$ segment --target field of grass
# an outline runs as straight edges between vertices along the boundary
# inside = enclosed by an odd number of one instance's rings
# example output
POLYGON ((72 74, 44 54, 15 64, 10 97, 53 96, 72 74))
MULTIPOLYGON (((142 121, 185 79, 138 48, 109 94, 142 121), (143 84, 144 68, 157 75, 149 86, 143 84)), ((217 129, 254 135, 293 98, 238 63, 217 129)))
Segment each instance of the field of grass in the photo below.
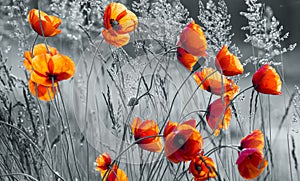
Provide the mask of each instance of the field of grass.
MULTIPOLYGON (((188 11, 179 1, 160 0, 156 1, 140 0, 129 3, 121 1, 129 9, 138 16, 138 25, 129 33, 130 41, 123 46, 115 47, 103 37, 102 31, 106 28, 103 22, 103 15, 108 4, 113 1, 105 0, 53 0, 48 2, 11 0, 7 2, 0 2, 1 27, 0 72, 0 181, 27 180, 60 180, 73 181, 102 180, 106 175, 117 175, 117 178, 109 177, 105 180, 127 180, 119 176, 119 170, 123 170, 129 180, 197 180, 189 168, 198 155, 211 158, 216 166, 209 173, 216 173, 203 180, 244 180, 236 163, 244 149, 241 144, 241 140, 255 130, 260 130, 263 135, 263 147, 259 152, 269 163, 253 180, 300 180, 299 160, 300 154, 300 92, 298 79, 291 77, 299 72, 289 72, 289 66, 293 70, 298 68, 287 60, 297 58, 293 53, 296 44, 287 45, 286 40, 294 37, 285 32, 269 6, 256 0, 240 1, 248 7, 241 14, 249 23, 241 28, 246 34, 244 42, 247 47, 240 47, 232 40, 230 9, 224 0, 199 1, 199 15, 193 19, 203 30, 207 41, 206 56, 197 56, 199 67, 191 71, 178 60, 178 43, 183 30, 192 21, 188 11), (52 46, 62 54, 67 56, 74 61, 76 68, 66 80, 55 82, 59 75, 52 73, 52 84, 43 85, 36 82, 33 90, 28 86, 34 79, 32 75, 36 70, 26 68, 24 52, 33 52, 33 46, 45 43, 45 54, 49 54, 52 46), (245 69, 241 75, 221 77, 221 94, 213 93, 213 83, 207 88, 201 86, 217 72, 196 83, 195 74, 211 67, 215 69, 216 56, 223 45, 227 45, 231 53, 239 59, 245 69), (61 18, 62 22, 59 28, 62 32, 55 36, 45 37, 32 28, 28 19, 28 14, 32 7, 61 18), (228 107, 230 111, 230 127, 221 129, 219 135, 213 135, 218 126, 211 127, 207 115, 217 113, 217 109, 209 110, 209 105, 219 98, 224 101, 227 89, 225 79, 234 82, 240 90, 231 94, 229 102, 216 120, 224 122, 223 117, 228 107), (195 120, 196 126, 189 126, 190 133, 179 148, 172 151, 171 155, 181 149, 189 159, 185 158, 176 163, 167 152, 171 133, 177 135, 180 126, 166 135, 167 122, 171 121, 179 124, 191 119, 195 120), (280 96, 261 92, 252 81, 253 76, 264 64, 269 64, 278 74, 282 83, 280 96), (144 136, 138 136, 132 123, 138 117, 142 120, 153 120, 158 130, 155 135, 144 127, 136 130, 144 136), (97 157, 105 152, 109 154, 112 160, 104 171, 99 171, 97 157), (155 151, 149 151, 150 146, 143 146, 142 140, 158 140, 162 145, 155 151), (47 87, 46 98, 56 88, 55 96, 46 101, 41 99, 39 85, 47 87), (194 139, 193 134, 201 135, 201 141, 195 139, 192 145, 187 140, 194 139), (203 142, 197 154, 190 155, 200 142, 203 142), (113 169, 116 163, 118 171, 113 169), (37 97, 32 92, 39 92, 37 97)), ((65 70, 71 67, 67 64, 58 69, 67 77, 65 70)), ((47 62, 48 70, 55 66, 47 62)), ((251 155, 246 158, 251 160, 251 155)), ((201 166, 207 166, 208 162, 201 166)))

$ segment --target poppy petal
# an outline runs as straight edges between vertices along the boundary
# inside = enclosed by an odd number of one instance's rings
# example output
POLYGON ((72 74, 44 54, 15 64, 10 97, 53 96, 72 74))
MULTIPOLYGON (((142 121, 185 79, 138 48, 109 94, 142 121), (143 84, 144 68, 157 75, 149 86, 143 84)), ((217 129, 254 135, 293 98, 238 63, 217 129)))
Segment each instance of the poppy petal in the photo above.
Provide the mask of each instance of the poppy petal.
POLYGON ((72 77, 75 73, 75 65, 73 61, 67 56, 59 54, 52 56, 48 63, 49 70, 54 77, 55 75, 55 80, 58 81, 66 80, 72 77), (52 64, 53 62, 53 66, 52 64))
POLYGON ((263 133, 259 130, 254 130, 254 131, 250 133, 250 134, 246 136, 241 139, 241 149, 248 148, 256 148, 262 150, 263 150, 264 146, 264 137, 263 133))
POLYGON ((28 83, 28 87, 33 96, 38 96, 39 99, 45 101, 49 101, 53 99, 55 95, 57 90, 56 91, 56 87, 54 87, 54 91, 52 87, 49 87, 37 84, 31 80, 29 80, 28 83), (37 93, 36 91, 37 89, 37 93))
POLYGON ((102 34, 104 38, 107 43, 112 45, 116 47, 121 47, 129 43, 130 38, 129 34, 118 34, 114 32, 116 31, 112 30, 108 30, 106 29, 102 31, 102 34))

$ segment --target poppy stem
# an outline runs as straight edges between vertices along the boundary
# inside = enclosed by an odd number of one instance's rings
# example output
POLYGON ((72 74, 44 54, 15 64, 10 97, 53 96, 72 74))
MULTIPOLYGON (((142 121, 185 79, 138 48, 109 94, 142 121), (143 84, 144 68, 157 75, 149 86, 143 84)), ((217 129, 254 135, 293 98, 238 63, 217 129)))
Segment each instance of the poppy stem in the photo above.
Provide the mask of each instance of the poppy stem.
POLYGON ((168 112, 168 114, 160 130, 160 134, 161 132, 164 128, 169 118, 173 107, 175 102, 176 97, 178 96, 179 92, 182 88, 183 86, 193 74, 193 72, 191 72, 183 82, 177 90, 173 98, 170 108, 168 112))
POLYGON ((33 53, 34 51, 34 47, 39 35, 37 33, 36 36, 33 42, 31 50, 32 56, 31 54, 32 59, 34 57, 33 53))
MULTIPOLYGON (((163 135, 153 135, 149 136, 146 136, 134 141, 133 143, 132 143, 118 154, 114 160, 110 165, 114 165, 117 160, 119 160, 119 159, 122 155, 123 154, 127 151, 133 146, 136 144, 138 144, 138 142, 142 141, 142 140, 150 138, 163 137, 163 135)), ((103 178, 105 178, 107 174, 108 174, 111 169, 110 167, 105 173, 103 176, 103 178)))
POLYGON ((44 153, 40 150, 39 145, 38 147, 32 139, 31 141, 31 139, 27 134, 17 127, 8 123, 4 122, 5 121, 0 120, 0 124, 10 127, 17 130, 19 132, 33 145, 44 160, 46 164, 52 173, 63 181, 64 181, 64 178, 62 177, 52 168, 43 154, 44 153))
POLYGON ((204 155, 208 157, 213 153, 223 148, 230 148, 239 152, 240 151, 242 150, 240 150, 238 145, 220 145, 220 146, 212 148, 211 150, 207 151, 204 155))
POLYGON ((182 117, 183 113, 186 108, 188 104, 191 100, 197 91, 204 82, 211 76, 218 71, 216 70, 206 76, 200 83, 190 97, 184 106, 181 112, 180 117, 182 117))

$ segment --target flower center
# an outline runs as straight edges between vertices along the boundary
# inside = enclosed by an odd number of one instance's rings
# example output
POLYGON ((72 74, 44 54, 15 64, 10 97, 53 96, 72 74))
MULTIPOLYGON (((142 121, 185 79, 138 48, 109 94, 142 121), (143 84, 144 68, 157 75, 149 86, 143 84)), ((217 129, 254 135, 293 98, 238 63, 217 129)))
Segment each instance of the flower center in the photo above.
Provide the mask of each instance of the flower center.
POLYGON ((186 140, 184 136, 180 135, 177 134, 174 139, 174 145, 178 148, 183 149, 183 148, 185 144, 186 140))
POLYGON ((119 30, 121 28, 117 20, 111 19, 110 18, 110 23, 113 29, 115 30, 119 30))

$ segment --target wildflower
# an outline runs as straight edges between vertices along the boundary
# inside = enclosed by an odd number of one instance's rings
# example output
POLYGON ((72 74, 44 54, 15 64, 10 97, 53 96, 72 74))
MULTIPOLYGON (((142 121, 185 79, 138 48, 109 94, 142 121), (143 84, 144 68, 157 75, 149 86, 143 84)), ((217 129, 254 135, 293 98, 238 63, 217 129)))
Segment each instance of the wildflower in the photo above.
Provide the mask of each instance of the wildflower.
POLYGON ((177 163, 183 161, 188 161, 193 159, 200 151, 202 149, 203 141, 202 137, 200 133, 195 127, 196 127, 195 120, 190 120, 186 122, 181 124, 180 124, 175 127, 174 128, 174 124, 170 123, 168 124, 170 127, 167 126, 166 129, 169 130, 164 133, 166 133, 165 142, 165 153, 168 159, 172 162, 177 163))
POLYGON ((216 171, 216 166, 214 162, 211 158, 201 155, 199 155, 193 159, 192 160, 190 163, 189 168, 189 172, 193 174, 194 178, 195 181, 203 181, 207 180, 211 178, 215 178, 217 176, 216 171))
POLYGON ((229 128, 231 117, 231 111, 230 107, 228 107, 229 102, 230 104, 230 100, 228 96, 224 96, 226 97, 220 98, 211 103, 208 108, 208 112, 206 116, 206 119, 209 126, 214 132, 214 136, 218 136, 220 132, 220 129, 224 129, 224 130, 229 128), (225 110, 226 106, 228 108, 225 110))
POLYGON ((212 93, 216 95, 221 95, 225 96, 226 95, 230 96, 230 98, 234 96, 238 91, 239 89, 237 85, 230 79, 227 78, 223 75, 211 68, 203 68, 201 72, 195 72, 194 77, 195 80, 198 85, 200 85, 200 88, 207 91, 212 93), (203 81, 204 81, 202 84, 200 83, 203 81))
POLYGON ((178 47, 177 50, 177 57, 180 62, 188 69, 191 71, 192 71, 194 65, 197 63, 198 59, 197 57, 192 55, 193 54, 188 53, 187 51, 180 47, 178 47))
POLYGON ((128 33, 134 31, 138 24, 138 20, 136 15, 131 11, 126 8, 123 4, 119 3, 111 2, 106 8, 103 16, 104 26, 106 29, 102 31, 102 34, 107 43, 111 44, 117 47, 120 47, 126 45, 129 41, 130 37, 128 33))
POLYGON ((206 50, 207 48, 207 44, 205 35, 200 26, 193 21, 190 23, 185 27, 180 35, 180 38, 178 44, 184 49, 191 54, 195 56, 207 56, 206 50))
MULTIPOLYGON (((170 133, 177 128, 178 124, 178 123, 170 121, 168 121, 163 134, 163 135, 165 139, 168 135, 170 133)), ((189 125, 195 128, 196 126, 196 121, 193 119, 185 121, 184 122, 180 124, 182 125, 183 124, 185 124, 189 125)))
POLYGON ((258 69, 254 74, 252 80, 253 85, 256 91, 260 92, 260 93, 277 95, 281 94, 281 87, 282 83, 278 74, 275 69, 267 64, 265 64, 265 65, 258 69))
POLYGON ((140 119, 141 118, 135 117, 131 125, 132 132, 134 136, 135 140, 143 139, 139 141, 138 140, 138 145, 143 149, 153 152, 161 152, 162 148, 162 143, 161 145, 160 137, 158 137, 159 131, 159 130, 158 126, 156 122, 152 120, 146 120, 142 122, 140 119), (145 138, 145 137, 149 137, 150 138, 145 138), (152 137, 149 136, 154 136, 152 137))
POLYGON ((98 156, 96 160, 96 169, 97 171, 101 171, 109 169, 110 163, 111 165, 112 160, 109 154, 110 153, 105 152, 107 153, 104 153, 98 156))
POLYGON ((248 180, 253 179, 257 177, 263 172, 265 168, 268 164, 267 160, 265 159, 263 154, 261 150, 257 148, 246 148, 248 149, 243 149, 239 154, 239 156, 236 162, 237 166, 238 164, 238 169, 240 174, 243 178, 248 180))
POLYGON ((240 148, 241 150, 245 148, 256 148, 261 150, 262 151, 264 147, 264 137, 263 133, 259 130, 254 130, 254 131, 250 133, 250 134, 245 137, 241 139, 241 144, 240 148))
POLYGON ((228 76, 232 76, 240 74, 242 74, 244 70, 242 65, 237 57, 228 51, 228 47, 225 45, 224 45, 217 55, 215 61, 215 65, 216 67, 223 75, 228 76))
POLYGON ((62 31, 57 29, 61 23, 61 19, 57 17, 53 16, 47 14, 42 11, 38 12, 40 11, 36 9, 31 9, 28 15, 28 20, 31 26, 40 36, 51 37, 61 33, 61 32, 62 31), (42 25, 42 30, 41 28, 42 25))
POLYGON ((56 86, 58 81, 66 80, 70 78, 74 75, 75 71, 75 65, 73 61, 67 56, 59 54, 52 55, 47 53, 47 54, 43 53, 45 54, 40 54, 33 57, 32 62, 32 66, 33 70, 31 73, 30 79, 34 82, 41 85, 46 86, 52 86, 52 85, 56 86))

